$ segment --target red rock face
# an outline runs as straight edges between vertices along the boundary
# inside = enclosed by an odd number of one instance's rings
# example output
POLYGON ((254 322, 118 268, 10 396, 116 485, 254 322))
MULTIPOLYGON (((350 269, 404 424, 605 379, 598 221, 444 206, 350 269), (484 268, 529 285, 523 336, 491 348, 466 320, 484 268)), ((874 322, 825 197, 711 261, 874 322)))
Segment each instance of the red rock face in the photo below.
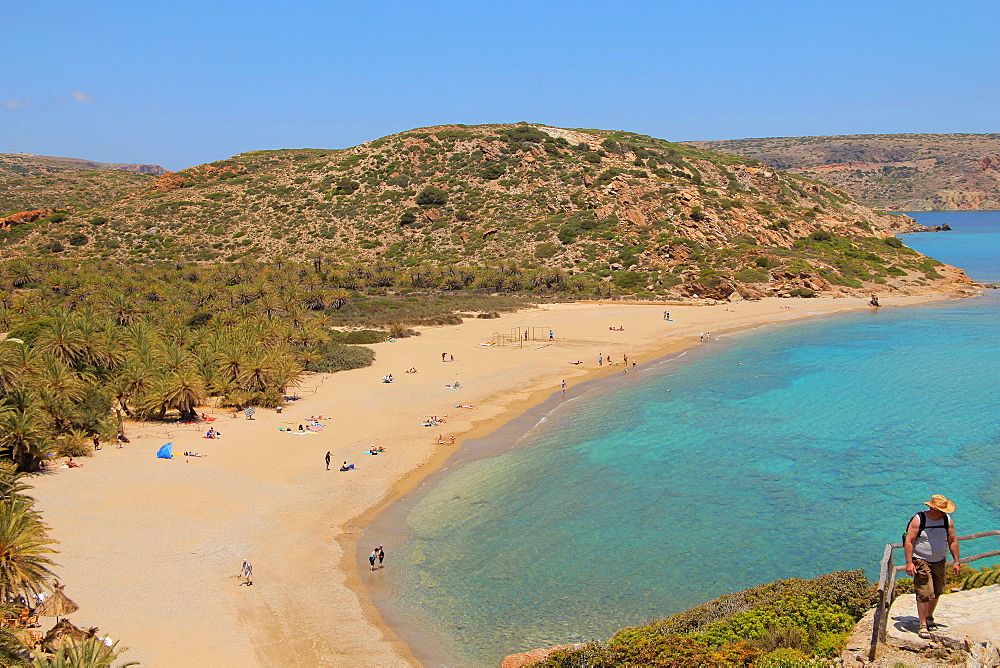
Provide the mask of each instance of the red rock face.
POLYGON ((39 219, 56 212, 51 209, 38 209, 36 210, 22 211, 0 219, 0 229, 7 229, 15 225, 33 222, 39 219))
POLYGON ((185 182, 183 178, 173 172, 168 171, 156 179, 152 185, 152 187, 162 192, 167 192, 183 186, 185 182))
POLYGON ((558 651, 573 651, 583 649, 586 645, 582 643, 556 646, 550 648, 530 650, 532 651, 507 656, 502 663, 502 668, 522 668, 545 660, 552 654, 558 651))
POLYGON ((978 164, 978 171, 984 172, 987 171, 1000 171, 1000 155, 988 155, 981 158, 978 164))

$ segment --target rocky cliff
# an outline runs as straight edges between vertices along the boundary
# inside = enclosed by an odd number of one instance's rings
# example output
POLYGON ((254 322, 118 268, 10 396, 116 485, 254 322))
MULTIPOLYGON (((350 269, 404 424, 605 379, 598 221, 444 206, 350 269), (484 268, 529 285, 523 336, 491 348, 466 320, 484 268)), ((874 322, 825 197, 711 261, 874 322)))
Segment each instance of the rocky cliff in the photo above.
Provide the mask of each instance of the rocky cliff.
POLYGON ((1000 209, 1000 134, 899 134, 771 138, 689 142, 693 146, 751 157, 780 170, 785 170, 824 182, 849 192, 862 203, 885 210, 902 211, 1000 209))

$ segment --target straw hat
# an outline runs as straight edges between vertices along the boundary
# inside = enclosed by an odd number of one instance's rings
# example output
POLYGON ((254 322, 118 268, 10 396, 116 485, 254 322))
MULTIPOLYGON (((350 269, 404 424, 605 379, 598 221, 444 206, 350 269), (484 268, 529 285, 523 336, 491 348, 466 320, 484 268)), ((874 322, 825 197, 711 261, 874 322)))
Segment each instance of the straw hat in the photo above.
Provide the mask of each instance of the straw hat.
POLYGON ((941 511, 945 513, 950 513, 954 511, 956 507, 955 504, 944 496, 936 494, 931 497, 930 501, 923 503, 933 509, 941 511))

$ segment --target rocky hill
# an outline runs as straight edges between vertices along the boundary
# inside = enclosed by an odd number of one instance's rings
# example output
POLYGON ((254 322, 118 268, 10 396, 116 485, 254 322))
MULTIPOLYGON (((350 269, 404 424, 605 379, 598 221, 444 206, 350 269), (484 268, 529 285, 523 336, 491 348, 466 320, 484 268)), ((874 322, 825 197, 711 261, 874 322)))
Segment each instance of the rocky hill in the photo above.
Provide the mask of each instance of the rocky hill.
POLYGON ((100 163, 80 159, 17 154, 0 154, 0 218, 19 212, 29 210, 63 208, 85 210, 115 201, 136 189, 148 184, 154 176, 164 173, 164 169, 158 165, 120 164, 100 163))
MULTIPOLYGON (((516 290, 525 271, 549 287, 575 282, 581 291, 604 288, 621 292, 725 297, 737 291, 745 296, 867 290, 913 290, 963 277, 941 275, 935 262, 901 246, 892 235, 920 228, 911 218, 870 210, 845 192, 798 175, 782 173, 751 158, 728 155, 625 132, 573 130, 526 124, 471 126, 441 126, 400 133, 342 150, 286 150, 253 152, 144 181, 116 202, 11 223, 0 238, 12 253, 142 260, 251 262, 279 258, 310 260, 330 266, 367 266, 369 274, 398 267, 477 267, 493 271, 489 279, 458 271, 445 289, 472 287, 516 290)), ((394 271, 382 271, 384 290, 399 290, 394 271)), ((420 288, 423 279, 410 277, 408 288, 420 288)))
POLYGON ((690 142, 692 146, 751 157, 778 169, 792 172, 833 185, 850 193, 862 203, 885 210, 912 211, 974 209, 1000 209, 1000 134, 889 134, 812 137, 771 138, 690 142))

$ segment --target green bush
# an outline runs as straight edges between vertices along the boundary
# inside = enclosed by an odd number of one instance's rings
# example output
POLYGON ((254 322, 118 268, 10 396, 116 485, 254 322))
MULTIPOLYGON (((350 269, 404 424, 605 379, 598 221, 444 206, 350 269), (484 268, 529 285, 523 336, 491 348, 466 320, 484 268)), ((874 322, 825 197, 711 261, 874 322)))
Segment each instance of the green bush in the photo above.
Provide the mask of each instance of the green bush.
POLYGON ((889 247, 899 249, 904 247, 903 241, 895 237, 884 238, 883 242, 889 247))
POLYGON ((831 232, 824 230, 816 230, 808 236, 814 241, 823 242, 830 241, 833 239, 833 235, 831 232))
POLYGON ((74 246, 81 246, 86 245, 89 241, 89 237, 81 232, 76 232, 71 235, 68 239, 69 243, 74 246))
POLYGON ((373 344, 383 342, 387 339, 387 334, 382 331, 365 329, 367 330, 350 331, 346 332, 335 331, 331 332, 331 340, 338 343, 347 344, 373 344))
POLYGON ((557 237, 562 244, 567 245, 576 241, 577 237, 577 231, 575 228, 568 226, 564 226, 557 232, 557 237))
POLYGON ((320 343, 316 348, 316 352, 320 354, 320 360, 315 366, 316 371, 326 373, 361 368, 371 366, 375 358, 375 352, 366 347, 332 342, 320 343))
POLYGON ((546 259, 555 255, 559 249, 556 244, 545 242, 536 246, 534 253, 535 257, 542 259, 546 259))
POLYGON ((709 625, 694 636, 710 644, 721 645, 742 640, 760 640, 775 630, 788 627, 795 627, 819 634, 849 632, 854 628, 855 618, 833 605, 818 601, 814 595, 794 594, 770 603, 741 612, 709 625))
POLYGON ((103 216, 95 216, 89 219, 90 224, 96 226, 100 226, 110 222, 110 218, 103 216))
POLYGON ((505 174, 506 170, 502 164, 498 163, 489 163, 480 173, 481 178, 488 180, 494 180, 498 179, 505 174))
POLYGON ((813 289, 802 287, 798 287, 800 288, 795 288, 789 291, 789 293, 792 297, 809 298, 814 297, 816 293, 813 289))
POLYGON ((435 186, 427 186, 416 197, 416 203, 421 206, 431 206, 442 205, 446 203, 448 199, 447 193, 443 190, 435 186))
POLYGON ((735 273, 735 280, 748 283, 765 283, 769 281, 769 276, 766 270, 748 268, 743 268, 735 273))
POLYGON ((612 280, 616 286, 626 289, 633 289, 645 285, 646 281, 646 276, 642 272, 634 271, 621 271, 616 272, 612 280))

